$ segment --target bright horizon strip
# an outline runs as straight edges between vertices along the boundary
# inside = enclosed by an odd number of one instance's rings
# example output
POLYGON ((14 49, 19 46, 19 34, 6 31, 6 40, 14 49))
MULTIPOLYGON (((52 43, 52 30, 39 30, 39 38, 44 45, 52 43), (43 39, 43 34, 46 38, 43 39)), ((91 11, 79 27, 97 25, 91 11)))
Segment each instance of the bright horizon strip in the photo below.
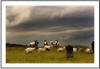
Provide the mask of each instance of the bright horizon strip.
POLYGON ((10 1, 3 1, 2 4, 2 67, 99 67, 99 2, 97 1, 34 1, 34 2, 32 1, 28 1, 30 2, 26 1, 19 1, 21 2, 13 1, 14 2, 10 1), (94 36, 95 46, 95 50, 94 59, 94 63, 12 63, 14 64, 10 63, 6 63, 6 6, 20 6, 18 5, 23 6, 94 6, 94 31, 95 29, 94 33, 96 34, 94 34, 95 38, 94 36))

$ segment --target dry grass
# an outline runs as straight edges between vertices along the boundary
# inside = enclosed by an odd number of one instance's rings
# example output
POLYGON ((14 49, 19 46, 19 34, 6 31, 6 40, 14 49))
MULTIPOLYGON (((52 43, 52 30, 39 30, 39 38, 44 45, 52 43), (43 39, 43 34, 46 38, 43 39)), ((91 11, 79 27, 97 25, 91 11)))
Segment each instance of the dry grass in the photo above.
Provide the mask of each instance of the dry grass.
POLYGON ((53 49, 50 51, 43 52, 39 53, 36 51, 33 52, 27 55, 26 55, 24 50, 26 49, 22 47, 23 48, 19 47, 21 48, 16 47, 12 47, 11 49, 11 47, 7 47, 6 52, 6 62, 9 63, 94 63, 94 55, 92 54, 87 54, 84 52, 78 52, 74 53, 74 58, 69 60, 67 59, 66 58, 66 52, 65 51, 63 52, 57 52, 56 49, 53 49))

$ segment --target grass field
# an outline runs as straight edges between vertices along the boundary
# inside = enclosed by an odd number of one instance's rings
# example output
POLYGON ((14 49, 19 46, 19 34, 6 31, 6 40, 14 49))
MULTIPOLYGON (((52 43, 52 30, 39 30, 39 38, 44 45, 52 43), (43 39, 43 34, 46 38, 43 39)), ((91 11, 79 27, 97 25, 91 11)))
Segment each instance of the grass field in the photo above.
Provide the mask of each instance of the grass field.
POLYGON ((47 51, 39 53, 36 51, 35 51, 31 53, 26 55, 24 50, 26 49, 22 47, 7 47, 6 50, 6 63, 94 63, 94 55, 92 54, 87 54, 84 52, 78 52, 74 53, 74 58, 72 59, 66 59, 66 52, 65 51, 63 52, 57 52, 56 49, 52 49, 51 51, 47 51))

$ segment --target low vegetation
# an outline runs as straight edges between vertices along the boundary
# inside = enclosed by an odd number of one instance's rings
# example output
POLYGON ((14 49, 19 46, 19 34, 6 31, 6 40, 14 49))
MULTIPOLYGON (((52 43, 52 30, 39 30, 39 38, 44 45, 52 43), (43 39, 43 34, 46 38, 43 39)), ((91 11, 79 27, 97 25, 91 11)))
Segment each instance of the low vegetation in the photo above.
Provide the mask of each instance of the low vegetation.
POLYGON ((61 52, 57 52, 57 49, 54 49, 54 48, 49 51, 41 52, 40 53, 36 51, 36 50, 29 54, 25 54, 25 48, 27 47, 8 47, 7 45, 6 52, 6 63, 94 63, 94 54, 88 54, 83 51, 79 52, 75 52, 74 54, 74 58, 72 59, 67 59, 66 56, 66 51, 61 52))

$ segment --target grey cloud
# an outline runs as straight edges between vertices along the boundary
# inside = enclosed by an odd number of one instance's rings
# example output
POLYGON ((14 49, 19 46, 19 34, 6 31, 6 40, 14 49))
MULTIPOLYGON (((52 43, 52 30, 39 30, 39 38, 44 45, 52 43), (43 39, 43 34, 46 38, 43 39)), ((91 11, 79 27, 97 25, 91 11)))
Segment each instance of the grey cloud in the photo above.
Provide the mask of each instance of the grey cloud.
POLYGON ((60 7, 56 6, 8 6, 7 9, 6 13, 7 13, 6 19, 7 35, 7 40, 8 42, 17 43, 27 44, 28 42, 32 40, 36 40, 36 39, 40 41, 41 40, 47 39, 48 40, 53 40, 57 39, 65 43, 67 42, 65 41, 71 41, 73 43, 79 43, 77 42, 81 41, 81 44, 89 44, 89 42, 93 40, 94 36, 94 30, 93 32, 94 22, 94 10, 93 6, 58 6, 60 7))
MULTIPOLYGON (((89 25, 90 27, 90 24, 92 25, 94 24, 90 22, 93 22, 93 7, 89 7, 89 10, 88 7, 84 7, 86 8, 82 7, 32 7, 34 8, 29 8, 31 9, 30 14, 31 15, 25 14, 22 16, 28 15, 29 17, 29 19, 28 17, 26 21, 24 18, 22 18, 20 19, 24 19, 24 20, 19 23, 20 24, 16 23, 19 25, 16 25, 15 21, 12 21, 17 18, 15 17, 19 17, 17 16, 19 15, 15 16, 14 15, 8 16, 8 19, 6 19, 10 22, 8 26, 7 24, 7 28, 11 28, 12 31, 12 28, 17 30, 20 31, 22 30, 23 32, 25 27, 27 31, 28 29, 28 31, 32 29, 33 30, 34 30, 46 27, 57 26, 58 24, 58 26, 63 24, 69 26, 70 24, 70 26, 74 25, 75 27, 75 25, 78 26, 78 25, 82 26, 83 25, 88 26, 88 25, 87 21, 88 22, 90 23, 89 25), (14 26, 10 26, 13 25, 10 23, 15 23, 14 26), (79 23, 76 25, 75 23, 79 23), (78 8, 79 8, 80 8, 79 10, 78 8), (82 10, 81 8, 83 8, 82 10), (73 10, 71 9, 74 9, 74 10, 73 10), (73 11, 75 10, 75 11, 75 12, 73 11), (75 22, 74 24, 73 22, 74 22, 75 22), (34 29, 33 27, 34 25, 34 29), (74 8, 75 8, 77 9, 75 9, 74 8), (37 28, 38 27, 40 28, 37 28)), ((18 21, 20 18, 18 18, 17 19, 18 21)))

